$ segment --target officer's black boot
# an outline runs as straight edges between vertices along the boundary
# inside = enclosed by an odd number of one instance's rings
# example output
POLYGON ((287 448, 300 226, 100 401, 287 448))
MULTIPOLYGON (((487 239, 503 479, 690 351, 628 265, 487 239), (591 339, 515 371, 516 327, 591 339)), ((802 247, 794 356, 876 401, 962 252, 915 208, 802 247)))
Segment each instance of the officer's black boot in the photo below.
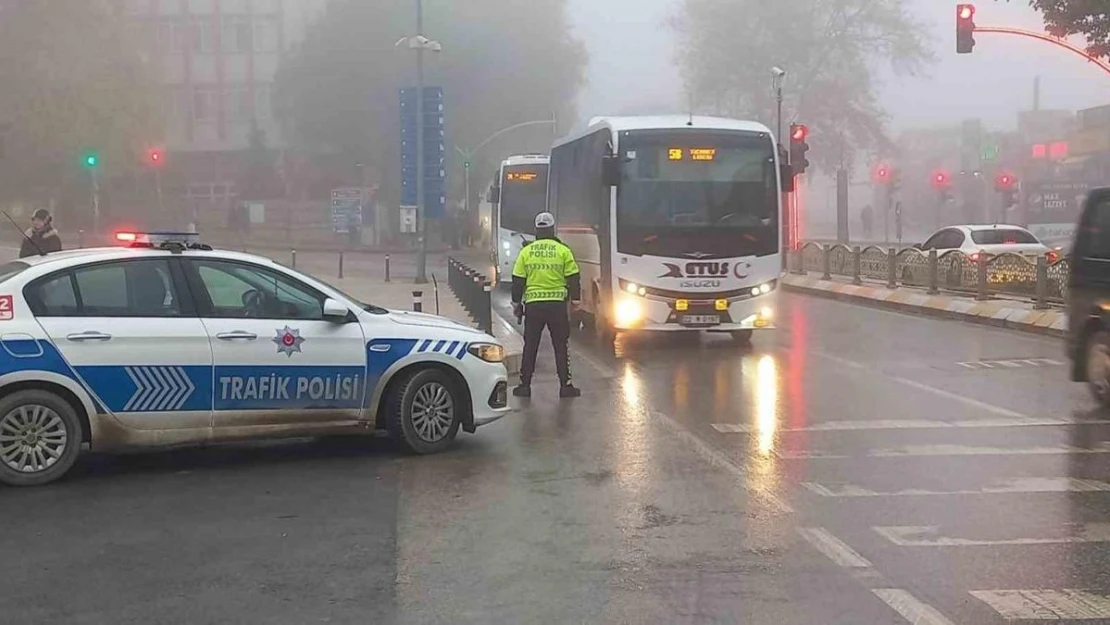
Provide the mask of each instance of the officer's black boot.
POLYGON ((513 396, 523 398, 531 398, 531 389, 530 384, 522 383, 513 389, 513 396))
POLYGON ((560 387, 560 398, 573 398, 581 396, 581 390, 569 383, 560 387))

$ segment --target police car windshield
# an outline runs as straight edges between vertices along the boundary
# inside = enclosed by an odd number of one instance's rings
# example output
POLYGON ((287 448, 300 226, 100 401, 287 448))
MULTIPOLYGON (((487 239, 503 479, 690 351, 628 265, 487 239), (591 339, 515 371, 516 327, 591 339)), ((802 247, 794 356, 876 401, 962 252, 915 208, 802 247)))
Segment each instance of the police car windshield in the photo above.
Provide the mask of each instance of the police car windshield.
POLYGON ((23 262, 14 261, 0 265, 0 282, 3 282, 17 275, 29 267, 29 265, 23 262))

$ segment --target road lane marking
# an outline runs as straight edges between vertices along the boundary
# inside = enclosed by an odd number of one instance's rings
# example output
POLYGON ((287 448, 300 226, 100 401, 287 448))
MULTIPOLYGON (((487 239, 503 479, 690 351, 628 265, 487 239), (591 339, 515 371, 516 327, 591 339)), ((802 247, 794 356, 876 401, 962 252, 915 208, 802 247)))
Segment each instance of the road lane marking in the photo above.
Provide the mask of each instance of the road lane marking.
POLYGON ((835 459, 845 459, 857 457, 887 458, 902 457, 969 456, 1002 456, 1092 454, 1110 454, 1110 448, 1103 446, 1095 448, 1083 448, 1066 445, 1023 447, 993 447, 946 444, 934 445, 910 445, 901 447, 873 449, 863 454, 841 454, 818 451, 785 452, 776 450, 772 453, 780 459, 787 460, 810 459, 820 460, 835 459))
POLYGON ((884 526, 872 527, 875 531, 896 545, 906 547, 992 546, 1038 545, 1051 544, 1094 543, 1110 542, 1110 523, 1088 523, 1084 524, 1070 524, 1062 527, 1072 530, 1069 534, 1053 536, 1011 538, 1005 539, 974 539, 942 536, 939 526, 884 526))
MULTIPOLYGON (((1099 419, 1084 420, 1076 419, 1025 417, 1016 418, 1000 417, 998 418, 950 421, 918 419, 896 420, 892 419, 824 421, 797 428, 787 427, 778 428, 776 433, 797 432, 844 431, 899 429, 983 428, 1034 427, 1088 425, 1110 425, 1110 421, 1099 419)), ((747 424, 714 423, 710 426, 720 433, 749 433, 757 431, 757 427, 747 424)))
POLYGON ((1027 359, 988 360, 957 362, 956 364, 970 370, 993 369, 1000 367, 1009 369, 1024 368, 1031 368, 1053 366, 1062 366, 1066 364, 1065 362, 1048 358, 1029 358, 1027 359))
POLYGON ((847 367, 868 371, 876 375, 922 391, 927 392, 982 410, 1005 417, 1014 418, 1029 418, 1025 414, 941 389, 902 377, 888 376, 879 369, 875 369, 864 364, 820 351, 815 349, 815 354, 847 367))
POLYGON ((1110 482, 1095 480, 1068 478, 1014 478, 999 481, 977 489, 944 490, 908 489, 893 491, 876 491, 852 484, 834 485, 826 485, 815 482, 803 482, 802 486, 814 493, 823 497, 838 498, 920 496, 978 495, 989 494, 1110 492, 1110 482))
POLYGON ((898 377, 892 377, 891 379, 902 384, 924 391, 986 411, 1006 417, 1015 418, 1029 418, 1025 414, 981 401, 934 387, 909 379, 898 377))
POLYGON ((953 625, 955 624, 933 607, 917 599, 907 591, 902 589, 873 589, 872 592, 913 625, 953 625))
POLYGON ((1110 596, 1082 590, 1068 589, 1053 590, 1049 589, 1034 589, 1032 590, 993 590, 971 591, 971 595, 986 603, 1007 620, 1086 620, 1110 618, 1110 596))
POLYGON ((748 483, 751 477, 746 470, 735 462, 727 455, 688 430, 681 424, 664 413, 654 410, 646 411, 689 445, 706 461, 713 466, 724 470, 743 482, 749 492, 764 500, 774 509, 783 514, 791 514, 795 511, 790 505, 769 491, 754 488, 748 483))
POLYGON ((799 534, 811 545, 838 565, 845 568, 871 568, 871 563, 845 543, 834 536, 823 527, 811 527, 809 528, 798 528, 799 534))

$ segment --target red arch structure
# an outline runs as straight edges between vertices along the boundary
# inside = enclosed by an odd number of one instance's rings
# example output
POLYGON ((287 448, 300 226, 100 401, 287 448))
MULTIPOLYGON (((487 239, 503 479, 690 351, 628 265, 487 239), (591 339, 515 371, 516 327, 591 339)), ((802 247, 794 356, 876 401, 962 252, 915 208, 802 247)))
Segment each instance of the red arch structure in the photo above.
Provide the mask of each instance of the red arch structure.
POLYGON ((991 33, 1006 34, 1022 36, 1050 43, 1079 55, 1097 66, 1108 75, 1110 75, 1110 63, 1091 56, 1084 50, 1063 39, 1043 33, 1010 27, 976 26, 975 33, 991 33))

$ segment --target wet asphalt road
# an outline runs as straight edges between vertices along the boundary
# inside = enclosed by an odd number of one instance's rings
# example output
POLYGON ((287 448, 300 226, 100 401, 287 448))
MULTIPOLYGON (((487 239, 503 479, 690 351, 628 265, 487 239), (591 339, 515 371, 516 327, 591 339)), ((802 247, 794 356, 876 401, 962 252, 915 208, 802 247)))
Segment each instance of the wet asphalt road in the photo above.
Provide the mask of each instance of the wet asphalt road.
POLYGON ((515 414, 468 437, 447 454, 422 459, 399 455, 387 440, 297 441, 81 461, 76 474, 54 486, 33 490, 0 489, 0 623, 591 623, 986 624, 1110 616, 1110 429, 1077 385, 1068 382, 1059 340, 874 310, 828 300, 783 294, 777 331, 759 334, 749 350, 722 336, 624 337, 608 352, 581 335, 574 340, 573 367, 583 398, 558 401, 549 345, 543 346, 533 399, 515 414))

